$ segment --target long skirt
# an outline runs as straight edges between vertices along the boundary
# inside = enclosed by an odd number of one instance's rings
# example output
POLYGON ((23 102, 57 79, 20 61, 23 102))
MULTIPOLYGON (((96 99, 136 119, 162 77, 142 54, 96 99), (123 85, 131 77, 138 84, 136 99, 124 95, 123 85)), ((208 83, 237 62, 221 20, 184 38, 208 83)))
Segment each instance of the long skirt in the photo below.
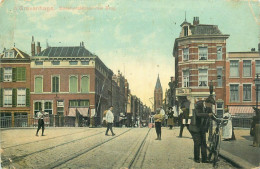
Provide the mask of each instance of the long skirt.
POLYGON ((167 123, 168 126, 173 126, 174 124, 173 118, 168 118, 167 123))

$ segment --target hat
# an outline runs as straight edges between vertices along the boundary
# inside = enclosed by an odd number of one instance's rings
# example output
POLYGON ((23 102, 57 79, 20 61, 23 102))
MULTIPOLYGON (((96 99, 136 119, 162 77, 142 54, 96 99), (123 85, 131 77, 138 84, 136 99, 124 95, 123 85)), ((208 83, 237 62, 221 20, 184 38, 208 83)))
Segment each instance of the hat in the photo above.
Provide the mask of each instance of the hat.
POLYGON ((205 103, 210 103, 214 105, 215 105, 215 101, 213 97, 213 96, 210 95, 205 101, 205 103))

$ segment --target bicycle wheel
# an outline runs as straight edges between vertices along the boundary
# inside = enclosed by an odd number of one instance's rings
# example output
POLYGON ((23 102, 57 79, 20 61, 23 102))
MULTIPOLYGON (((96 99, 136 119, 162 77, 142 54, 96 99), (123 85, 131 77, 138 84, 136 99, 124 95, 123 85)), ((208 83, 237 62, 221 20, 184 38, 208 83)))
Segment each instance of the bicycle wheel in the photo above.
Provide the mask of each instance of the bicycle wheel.
POLYGON ((216 135, 216 141, 214 154, 213 165, 215 166, 217 164, 219 155, 220 147, 220 140, 221 142, 220 138, 221 139, 220 135, 216 135))
POLYGON ((215 149, 216 145, 215 147, 216 143, 216 134, 215 132, 212 136, 211 140, 212 140, 209 146, 209 151, 208 160, 211 161, 212 154, 216 153, 215 152, 215 149))

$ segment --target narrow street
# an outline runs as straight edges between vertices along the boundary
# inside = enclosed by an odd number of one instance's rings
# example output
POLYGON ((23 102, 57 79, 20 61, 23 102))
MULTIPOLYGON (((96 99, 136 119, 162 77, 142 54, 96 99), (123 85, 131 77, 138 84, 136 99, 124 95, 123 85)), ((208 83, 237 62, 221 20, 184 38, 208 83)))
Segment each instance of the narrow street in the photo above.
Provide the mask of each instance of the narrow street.
MULTIPOLYGON (((164 168, 213 168, 212 164, 197 163, 193 162, 193 142, 188 131, 184 128, 183 138, 178 138, 179 128, 175 128, 172 130, 162 127, 162 141, 156 140, 155 128, 114 128, 116 136, 105 136, 105 128, 47 128, 45 132, 46 136, 35 137, 36 128, 24 129, 13 129, 1 130, 1 158, 2 168, 77 168, 164 168)), ((220 168, 234 168, 229 164, 220 158, 219 165, 220 168)))

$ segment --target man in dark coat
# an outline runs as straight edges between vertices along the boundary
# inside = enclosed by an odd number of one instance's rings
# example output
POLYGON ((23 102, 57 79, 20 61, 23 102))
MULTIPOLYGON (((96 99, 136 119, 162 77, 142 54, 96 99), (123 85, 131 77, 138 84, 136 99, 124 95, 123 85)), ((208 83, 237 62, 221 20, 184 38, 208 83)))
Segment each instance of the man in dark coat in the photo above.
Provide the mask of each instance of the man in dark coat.
POLYGON ((186 108, 183 104, 181 108, 182 112, 180 115, 180 128, 179 137, 182 137, 183 130, 186 125, 187 129, 189 128, 188 120, 189 118, 189 110, 190 109, 186 108))
POLYGON ((212 109, 212 105, 216 103, 215 102, 213 98, 209 97, 205 100, 207 101, 199 101, 195 104, 195 108, 194 112, 189 129, 193 139, 194 143, 194 161, 198 163, 200 163, 200 153, 201 151, 202 159, 202 163, 206 163, 208 162, 207 157, 207 152, 206 135, 207 131, 208 133, 209 126, 209 122, 210 118, 213 114, 212 109))

